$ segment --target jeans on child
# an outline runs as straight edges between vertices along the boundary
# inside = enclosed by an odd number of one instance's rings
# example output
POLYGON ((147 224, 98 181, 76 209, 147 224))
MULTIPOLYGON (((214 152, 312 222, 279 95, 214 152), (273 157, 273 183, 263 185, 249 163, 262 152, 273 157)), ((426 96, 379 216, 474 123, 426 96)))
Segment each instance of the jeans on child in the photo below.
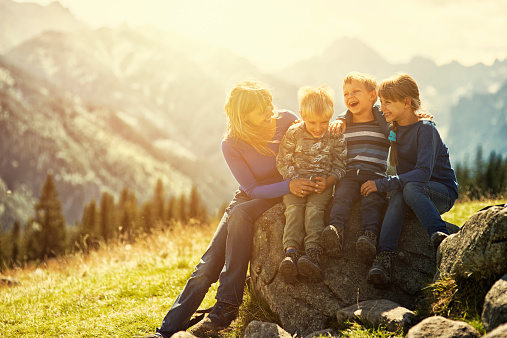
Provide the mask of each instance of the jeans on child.
POLYGON ((455 201, 448 189, 445 185, 434 181, 430 181, 425 183, 413 182, 407 183, 403 189, 393 191, 390 197, 390 201, 384 217, 379 240, 378 252, 385 251, 395 252, 401 232, 405 215, 409 208, 411 208, 427 232, 430 237, 434 232, 439 231, 449 234, 445 224, 440 215, 450 210, 455 201))
POLYGON ((374 180, 386 177, 375 172, 353 169, 355 170, 348 170, 345 176, 340 180, 336 186, 335 193, 332 204, 329 223, 336 226, 340 225, 345 228, 349 219, 351 208, 357 200, 362 199, 361 210, 361 216, 362 230, 370 230, 378 236, 385 207, 387 203, 386 193, 382 192, 374 192, 365 197, 361 195, 360 190, 362 184, 369 180, 374 180))
POLYGON ((283 237, 283 245, 284 249, 290 246, 297 248, 299 250, 305 250, 311 248, 315 248, 321 250, 318 240, 325 227, 324 218, 326 209, 332 196, 333 186, 329 186, 322 194, 312 193, 304 197, 299 197, 292 194, 284 195, 283 200, 286 206, 285 214, 286 220, 283 237))
POLYGON ((264 199, 252 199, 244 192, 238 189, 234 198, 226 210, 209 245, 186 284, 183 290, 178 296, 157 331, 165 337, 169 337, 176 332, 187 329, 191 317, 199 307, 210 286, 218 280, 220 281, 216 296, 216 300, 236 305, 241 303, 252 246, 253 238, 253 226, 258 217, 277 203, 281 202, 282 198, 264 199))

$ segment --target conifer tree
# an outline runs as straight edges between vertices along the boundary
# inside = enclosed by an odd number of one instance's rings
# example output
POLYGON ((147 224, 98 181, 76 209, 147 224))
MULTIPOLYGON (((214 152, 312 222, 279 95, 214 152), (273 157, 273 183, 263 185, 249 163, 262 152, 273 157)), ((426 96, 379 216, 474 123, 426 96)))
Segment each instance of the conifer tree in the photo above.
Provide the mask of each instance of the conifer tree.
POLYGON ((99 222, 101 235, 103 240, 107 241, 112 238, 115 232, 115 213, 114 198, 111 194, 107 192, 103 192, 101 197, 100 210, 100 218, 99 222))
POLYGON ((177 220, 179 216, 179 212, 176 209, 176 198, 173 196, 171 196, 168 201, 166 211, 166 220, 171 221, 177 220))
POLYGON ((179 220, 182 221, 187 221, 189 218, 188 205, 186 196, 183 194, 181 194, 178 200, 177 206, 179 213, 179 220))
POLYGON ((153 207, 152 203, 148 202, 147 202, 143 204, 143 205, 141 213, 142 224, 143 228, 146 233, 150 233, 153 226, 154 219, 153 218, 153 207))
POLYGON ((20 231, 20 224, 18 220, 16 220, 13 225, 13 227, 11 231, 11 236, 10 241, 12 246, 11 249, 11 260, 14 264, 18 262, 19 249, 20 231))
POLYGON ((51 174, 48 174, 44 185, 41 194, 39 201, 35 205, 35 220, 40 226, 40 230, 41 250, 39 256, 42 259, 46 257, 53 257, 58 254, 64 252, 66 244, 66 226, 64 217, 62 213, 61 203, 51 174))
POLYGON ((202 220, 202 216, 201 214, 202 210, 201 203, 201 199, 196 186, 194 185, 193 184, 190 194, 188 206, 188 214, 189 218, 192 218, 202 220))
POLYGON ((165 221, 164 206, 165 200, 163 183, 160 177, 157 181, 154 193, 153 204, 153 211, 154 217, 156 221, 165 221))
POLYGON ((130 239, 133 234, 135 230, 135 226, 138 221, 139 215, 138 217, 139 210, 138 212, 137 199, 135 194, 127 189, 124 189, 121 194, 120 198, 120 202, 118 210, 119 214, 119 224, 122 234, 126 239, 130 239))

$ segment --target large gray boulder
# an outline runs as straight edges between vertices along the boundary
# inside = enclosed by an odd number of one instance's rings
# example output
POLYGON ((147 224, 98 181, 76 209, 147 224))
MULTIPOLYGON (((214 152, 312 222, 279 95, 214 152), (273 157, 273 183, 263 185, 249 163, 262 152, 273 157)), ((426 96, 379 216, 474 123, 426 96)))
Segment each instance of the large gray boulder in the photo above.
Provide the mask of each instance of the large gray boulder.
POLYGON ((439 338, 477 338, 481 336, 477 330, 470 325, 464 322, 450 320, 446 318, 438 316, 434 316, 425 319, 409 330, 405 338, 424 338, 428 337, 439 338))
POLYGON ((484 338, 503 338, 507 337, 507 324, 504 324, 499 326, 492 331, 487 334, 484 338))
MULTIPOLYGON (((312 283, 304 281, 291 285, 285 283, 277 273, 279 264, 284 256, 282 244, 283 229, 285 224, 284 205, 280 203, 266 212, 256 223, 250 270, 253 291, 265 299, 270 307, 280 318, 283 328, 292 334, 304 335, 328 327, 328 323, 335 315, 338 310, 359 302, 372 299, 387 299, 413 310, 421 289, 433 280, 436 269, 436 258, 434 249, 430 243, 426 232, 413 213, 407 214, 398 247, 398 254, 394 261, 391 287, 384 290, 377 289, 366 283, 366 277, 371 265, 358 256, 355 250, 356 235, 360 228, 360 203, 356 204, 352 211, 348 227, 345 232, 344 251, 342 257, 333 260, 325 257, 322 261, 325 276, 322 282, 312 283)), ((449 223, 448 227, 451 232, 457 232, 459 228, 449 223)))
POLYGON ((497 281, 489 291, 485 297, 482 315, 482 321, 484 329, 488 332, 494 329, 498 326, 502 324, 507 323, 507 274, 497 281))
POLYGON ((400 329, 407 330, 414 320, 415 316, 415 313, 403 307, 398 304, 388 300, 383 299, 381 300, 370 300, 361 302, 342 309, 337 312, 336 316, 339 324, 341 324, 348 320, 353 320, 361 322, 364 325, 368 327, 377 327, 381 325, 385 327, 388 330, 394 332, 400 330, 400 329))
POLYGON ((478 280, 491 281, 492 284, 507 272, 507 207, 494 206, 485 210, 479 211, 472 215, 457 234, 444 240, 440 246, 438 262, 441 275, 452 275, 458 280, 478 280))

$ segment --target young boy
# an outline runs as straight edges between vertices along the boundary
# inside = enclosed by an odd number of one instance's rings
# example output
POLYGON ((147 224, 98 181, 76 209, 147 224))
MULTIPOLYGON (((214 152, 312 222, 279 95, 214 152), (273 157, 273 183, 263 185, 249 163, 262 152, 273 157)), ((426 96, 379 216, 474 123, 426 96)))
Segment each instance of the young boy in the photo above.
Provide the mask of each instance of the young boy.
POLYGON ((301 116, 304 122, 293 125, 289 128, 282 140, 277 157, 277 168, 284 179, 304 178, 311 179, 318 184, 317 193, 306 193, 300 196, 289 194, 284 196, 286 223, 284 230, 283 241, 286 256, 280 264, 279 271, 288 282, 294 282, 298 274, 317 278, 322 278, 319 256, 322 250, 319 241, 319 236, 325 227, 324 218, 325 211, 332 197, 333 187, 345 174, 346 146, 342 135, 334 135, 329 132, 329 123, 334 111, 334 102, 332 91, 326 86, 320 87, 304 87, 299 90, 298 95, 301 116), (303 250, 305 253, 302 257, 299 252, 303 250))
POLYGON ((374 180, 386 177, 387 165, 387 160, 390 144, 388 140, 389 128, 378 107, 374 105, 377 100, 377 83, 375 77, 365 74, 353 72, 347 75, 343 81, 343 91, 345 104, 348 110, 346 119, 348 123, 344 135, 348 148, 346 171, 345 177, 341 179, 336 186, 330 216, 330 225, 326 227, 321 236, 320 242, 329 256, 334 257, 338 256, 343 248, 343 233, 348 221, 352 205, 362 197, 361 216, 362 228, 356 243, 356 249, 366 261, 371 261, 376 253, 376 245, 384 210, 387 203, 386 193, 377 192, 361 197, 360 189, 362 184, 369 180, 374 180))

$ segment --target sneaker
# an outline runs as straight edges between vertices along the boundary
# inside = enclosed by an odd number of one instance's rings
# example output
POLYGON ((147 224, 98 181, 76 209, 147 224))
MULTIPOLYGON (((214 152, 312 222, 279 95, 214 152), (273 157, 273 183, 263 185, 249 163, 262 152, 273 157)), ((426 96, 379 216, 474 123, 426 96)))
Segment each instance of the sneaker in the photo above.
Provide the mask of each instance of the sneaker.
POLYGON ((217 302, 207 317, 188 330, 188 332, 198 337, 205 336, 210 336, 214 335, 218 332, 230 326, 231 322, 237 317, 239 310, 239 306, 219 301, 217 302))
POLYGON ((448 237, 449 235, 445 233, 440 231, 437 231, 433 233, 430 238, 430 241, 435 249, 436 250, 444 239, 448 237))
POLYGON ((285 257, 282 261, 279 266, 279 272, 284 279, 286 283, 292 284, 296 282, 298 273, 297 264, 298 260, 301 256, 297 250, 291 250, 288 252, 286 252, 285 257))
POLYGON ((391 282, 391 272, 392 260, 395 254, 394 252, 383 251, 376 256, 372 267, 369 271, 367 277, 367 282, 373 285, 378 288, 385 288, 389 286, 391 282))
POLYGON ((328 225, 323 231, 319 239, 320 245, 324 248, 327 255, 331 257, 335 258, 339 256, 343 249, 343 227, 340 226, 328 225))
POLYGON ((360 232, 360 236, 356 242, 356 250, 360 255, 366 262, 371 263, 376 254, 376 250, 377 236, 372 231, 366 230, 360 232))
POLYGON ((305 255, 299 258, 297 262, 297 268, 299 272, 302 276, 308 277, 312 277, 312 281, 317 281, 322 279, 322 272, 320 268, 320 259, 319 257, 320 253, 318 249, 314 248, 310 248, 305 251, 305 255))

